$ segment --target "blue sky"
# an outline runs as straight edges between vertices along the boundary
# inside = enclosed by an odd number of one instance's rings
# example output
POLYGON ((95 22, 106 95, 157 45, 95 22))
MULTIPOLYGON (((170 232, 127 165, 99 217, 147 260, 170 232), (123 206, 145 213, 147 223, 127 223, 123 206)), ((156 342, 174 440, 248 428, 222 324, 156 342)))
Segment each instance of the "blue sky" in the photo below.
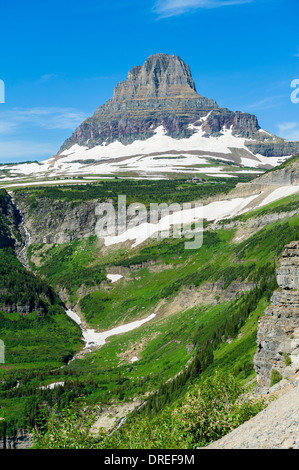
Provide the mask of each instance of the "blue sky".
POLYGON ((220 106, 256 114, 263 128, 289 140, 299 140, 299 105, 291 102, 291 82, 299 77, 298 0, 84 0, 53 0, 49 2, 16 0, 1 4, 0 57, 0 78, 5 82, 5 103, 0 103, 0 162, 41 160, 56 154, 62 144, 81 122, 112 96, 114 85, 126 78, 128 70, 137 65, 142 65, 149 55, 161 52, 178 55, 189 65, 198 91, 202 95, 215 99, 220 106))

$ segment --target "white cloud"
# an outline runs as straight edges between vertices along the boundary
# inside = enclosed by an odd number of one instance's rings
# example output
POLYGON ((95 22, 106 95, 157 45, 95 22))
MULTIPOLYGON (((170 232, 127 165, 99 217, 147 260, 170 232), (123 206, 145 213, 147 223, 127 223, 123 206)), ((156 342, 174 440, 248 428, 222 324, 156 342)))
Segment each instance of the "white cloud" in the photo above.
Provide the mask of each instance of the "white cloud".
POLYGON ((46 83, 58 77, 58 75, 53 73, 47 73, 49 74, 45 74, 40 77, 37 81, 39 83, 46 83))
POLYGON ((15 129, 15 123, 0 119, 0 135, 3 135, 12 133, 15 129))
POLYGON ((281 100, 284 99, 289 98, 289 95, 274 95, 276 96, 267 97, 258 101, 255 102, 249 105, 244 106, 243 109, 257 109, 262 110, 269 109, 277 107, 281 104, 281 100))
POLYGON ((179 15, 193 9, 201 9, 199 8, 208 9, 217 8, 219 7, 237 5, 242 4, 251 3, 255 0, 158 0, 154 6, 154 10, 159 16, 161 18, 169 17, 179 15))
POLYGON ((0 134, 10 134, 18 130, 23 129, 27 126, 33 126, 45 129, 60 129, 65 130, 69 129, 71 130, 76 128, 80 123, 88 117, 84 112, 70 108, 46 107, 37 107, 35 108, 15 108, 1 112, 0 113, 0 134))
POLYGON ((290 141, 299 141, 299 122, 283 122, 277 126, 279 130, 278 133, 279 136, 290 141))

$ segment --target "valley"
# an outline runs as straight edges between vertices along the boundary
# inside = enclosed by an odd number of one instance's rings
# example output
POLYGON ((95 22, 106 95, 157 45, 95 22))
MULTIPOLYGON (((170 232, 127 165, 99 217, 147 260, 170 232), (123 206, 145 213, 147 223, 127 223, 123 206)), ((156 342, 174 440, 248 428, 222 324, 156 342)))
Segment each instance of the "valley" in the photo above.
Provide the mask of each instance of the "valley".
MULTIPOLYGON (((30 428, 41 413, 56 406, 61 410, 71 404, 97 409, 97 421, 105 410, 118 406, 131 410, 145 404, 110 438, 97 438, 97 446, 129 446, 122 431, 137 426, 141 437, 152 425, 158 431, 197 385, 220 371, 252 391, 256 380, 254 365, 258 322, 278 286, 275 273, 285 246, 298 239, 298 156, 259 178, 231 186, 229 182, 193 184, 183 181, 122 181, 73 186, 19 188, 9 194, 3 190, 1 220, 2 245, 1 252, 1 336, 6 346, 6 362, 0 366, 1 382, 1 435, 4 440, 30 428), (179 203, 200 201, 205 208, 218 203, 218 218, 206 217, 203 222, 203 245, 195 250, 185 250, 185 238, 148 238, 136 245, 133 240, 107 245, 94 233, 97 222, 95 210, 98 203, 110 200, 117 206, 117 195, 127 193, 127 201, 148 204, 156 194, 156 202, 179 203), (221 201, 233 201, 240 196, 241 190, 244 202, 235 213, 219 209, 221 201), (30 270, 17 260, 25 245, 30 270), (276 179, 283 183, 277 191, 276 179), (23 220, 28 233, 22 228, 23 220)), ((182 446, 166 433, 163 446, 182 446)), ((188 433, 184 436, 191 447, 199 441, 189 441, 188 433)))

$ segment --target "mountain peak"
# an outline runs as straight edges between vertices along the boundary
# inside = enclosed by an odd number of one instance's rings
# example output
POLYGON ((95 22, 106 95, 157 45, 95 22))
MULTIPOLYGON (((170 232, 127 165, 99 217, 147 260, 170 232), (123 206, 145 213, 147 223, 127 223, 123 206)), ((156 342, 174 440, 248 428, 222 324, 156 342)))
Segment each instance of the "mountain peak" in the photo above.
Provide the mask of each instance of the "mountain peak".
MULTIPOLYGON (((242 157, 251 158, 254 154, 277 157, 294 154, 298 148, 298 143, 287 143, 260 128, 256 116, 250 114, 219 107, 214 99, 207 98, 197 93, 189 66, 178 56, 162 53, 158 53, 149 56, 142 65, 137 65, 128 72, 127 79, 118 83, 114 89, 113 97, 97 108, 93 116, 84 121, 64 143, 59 152, 59 156, 76 144, 82 147, 92 148, 101 145, 105 147, 111 143, 116 142, 127 145, 137 141, 145 141, 155 135, 157 129, 162 129, 167 136, 173 139, 172 149, 176 147, 180 139, 186 139, 197 134, 201 139, 200 143, 193 149, 198 152, 201 146, 206 152, 210 150, 209 138, 216 139, 231 136, 230 147, 243 150, 236 150, 240 163, 242 157)), ((223 154, 221 144, 217 153, 218 157, 223 154)))
POLYGON ((115 87, 113 99, 119 101, 137 98, 159 98, 174 97, 172 98, 188 97, 193 98, 197 96, 196 90, 189 66, 178 56, 160 53, 149 56, 142 66, 136 66, 128 72, 127 80, 121 82, 115 87))

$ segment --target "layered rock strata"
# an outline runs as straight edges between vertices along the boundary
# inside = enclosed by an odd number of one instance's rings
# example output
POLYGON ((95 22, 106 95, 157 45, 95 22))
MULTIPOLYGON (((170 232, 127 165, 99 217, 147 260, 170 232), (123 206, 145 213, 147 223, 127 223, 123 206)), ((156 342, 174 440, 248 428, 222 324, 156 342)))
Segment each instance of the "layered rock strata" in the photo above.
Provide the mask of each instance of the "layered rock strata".
POLYGON ((277 281, 280 288, 272 294, 271 305, 265 310, 265 314, 260 320, 258 325, 257 340, 258 347, 254 359, 254 366, 257 373, 258 387, 257 391, 262 391, 267 389, 281 379, 288 379, 299 371, 299 242, 295 241, 286 246, 282 255, 280 267, 277 271, 277 281))

